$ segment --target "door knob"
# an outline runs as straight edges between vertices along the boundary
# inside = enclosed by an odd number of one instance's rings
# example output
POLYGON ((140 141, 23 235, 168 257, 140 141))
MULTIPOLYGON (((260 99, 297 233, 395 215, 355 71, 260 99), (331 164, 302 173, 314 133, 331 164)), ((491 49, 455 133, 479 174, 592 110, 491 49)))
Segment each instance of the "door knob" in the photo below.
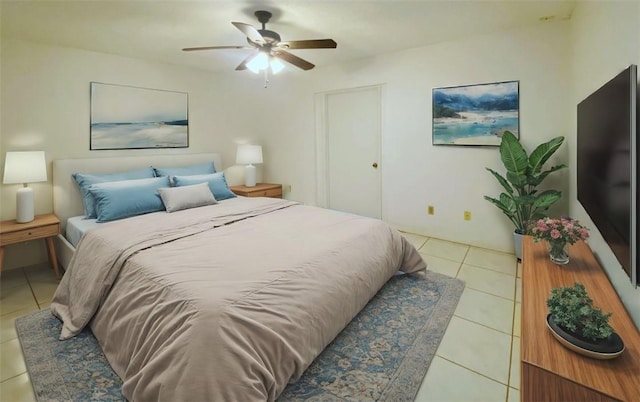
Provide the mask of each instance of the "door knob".
POLYGON ((372 167, 377 169, 378 165, 375 161, 372 165, 372 167))

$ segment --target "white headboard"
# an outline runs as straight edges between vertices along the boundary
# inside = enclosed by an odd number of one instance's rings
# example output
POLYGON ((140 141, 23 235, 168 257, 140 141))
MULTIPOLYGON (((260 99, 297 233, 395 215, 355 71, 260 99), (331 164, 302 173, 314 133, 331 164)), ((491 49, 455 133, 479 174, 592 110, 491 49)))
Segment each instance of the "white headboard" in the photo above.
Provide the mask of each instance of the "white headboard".
POLYGON ((54 212, 60 220, 64 231, 67 219, 73 216, 83 215, 84 211, 81 194, 72 176, 73 173, 114 173, 151 166, 164 167, 182 166, 213 161, 216 171, 222 171, 223 167, 220 153, 201 153, 195 154, 151 155, 120 157, 106 157, 82 159, 62 159, 53 161, 53 202, 54 212))

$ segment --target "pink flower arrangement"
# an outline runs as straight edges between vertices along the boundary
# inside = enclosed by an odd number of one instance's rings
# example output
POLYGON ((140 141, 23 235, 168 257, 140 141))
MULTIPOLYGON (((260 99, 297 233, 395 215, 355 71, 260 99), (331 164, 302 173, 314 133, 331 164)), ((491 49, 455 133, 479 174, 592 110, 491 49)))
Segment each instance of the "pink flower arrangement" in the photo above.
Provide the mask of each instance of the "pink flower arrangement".
POLYGON ((550 242, 564 243, 573 244, 580 240, 585 240, 589 238, 589 234, 587 228, 579 224, 579 221, 568 217, 562 217, 558 219, 546 217, 537 221, 535 226, 531 230, 532 234, 536 241, 542 240, 546 240, 550 242))

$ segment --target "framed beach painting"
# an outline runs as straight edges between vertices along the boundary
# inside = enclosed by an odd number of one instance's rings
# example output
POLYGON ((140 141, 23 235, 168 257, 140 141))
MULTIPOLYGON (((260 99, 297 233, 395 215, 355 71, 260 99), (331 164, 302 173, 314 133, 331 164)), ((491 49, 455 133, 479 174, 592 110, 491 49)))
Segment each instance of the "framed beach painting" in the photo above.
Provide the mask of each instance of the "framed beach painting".
POLYGON ((434 145, 462 145, 485 146, 499 146, 502 134, 506 131, 510 131, 519 139, 519 81, 509 81, 493 83, 441 88, 433 88, 433 108, 432 140, 434 145))
POLYGON ((149 148, 188 148, 188 93, 91 82, 91 112, 90 135, 90 150, 140 149, 149 148))

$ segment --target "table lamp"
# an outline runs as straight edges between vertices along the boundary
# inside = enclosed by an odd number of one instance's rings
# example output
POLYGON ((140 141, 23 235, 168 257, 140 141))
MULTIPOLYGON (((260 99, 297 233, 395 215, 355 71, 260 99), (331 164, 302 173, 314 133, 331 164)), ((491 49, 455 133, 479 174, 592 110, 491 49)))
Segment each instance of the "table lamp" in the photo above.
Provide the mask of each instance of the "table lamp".
POLYGON ((27 186, 27 183, 42 182, 47 180, 46 162, 44 151, 24 151, 22 152, 7 152, 5 162, 3 184, 13 184, 22 183, 24 187, 17 191, 16 202, 16 220, 19 224, 34 221, 34 201, 33 190, 27 186))
POLYGON ((245 186, 250 187, 254 187, 256 184, 256 169, 253 164, 263 163, 262 151, 262 147, 258 145, 239 145, 237 149, 236 164, 245 164, 245 186))

